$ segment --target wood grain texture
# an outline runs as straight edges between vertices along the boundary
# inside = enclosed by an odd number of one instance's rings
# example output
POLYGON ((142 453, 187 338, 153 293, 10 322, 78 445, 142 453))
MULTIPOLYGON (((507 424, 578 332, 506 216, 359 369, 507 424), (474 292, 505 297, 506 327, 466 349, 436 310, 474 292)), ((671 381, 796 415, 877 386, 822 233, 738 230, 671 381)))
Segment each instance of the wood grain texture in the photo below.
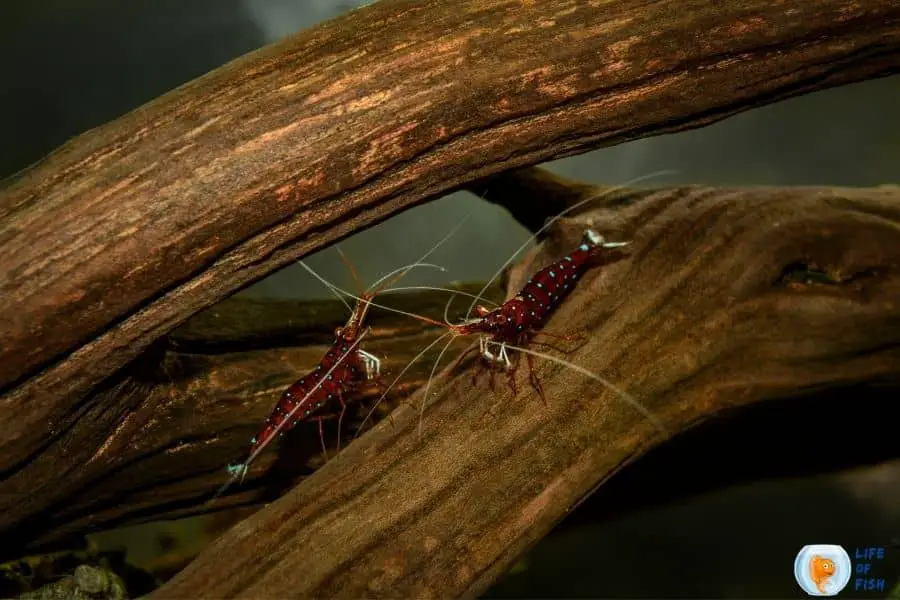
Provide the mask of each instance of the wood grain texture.
MULTIPOLYGON (((625 194, 617 208, 596 211, 562 222, 521 267, 520 276, 560 257, 560 249, 572 247, 588 220, 601 231, 634 241, 631 259, 588 274, 546 325, 547 330, 586 332, 588 341, 564 357, 605 377, 632 394, 665 423, 669 437, 717 414, 761 402, 859 383, 887 385, 900 392, 900 193, 896 187, 867 189, 801 188, 723 189, 688 187, 625 194)), ((526 372, 519 372, 520 397, 513 399, 505 387, 491 393, 484 378, 473 388, 470 361, 457 373, 445 373, 424 413, 422 436, 418 410, 403 406, 394 413, 394 427, 383 421, 286 495, 239 523, 155 594, 153 598, 370 597, 476 597, 594 488, 665 437, 621 398, 580 373, 546 361, 539 370, 550 405, 545 407, 528 387, 526 372)))

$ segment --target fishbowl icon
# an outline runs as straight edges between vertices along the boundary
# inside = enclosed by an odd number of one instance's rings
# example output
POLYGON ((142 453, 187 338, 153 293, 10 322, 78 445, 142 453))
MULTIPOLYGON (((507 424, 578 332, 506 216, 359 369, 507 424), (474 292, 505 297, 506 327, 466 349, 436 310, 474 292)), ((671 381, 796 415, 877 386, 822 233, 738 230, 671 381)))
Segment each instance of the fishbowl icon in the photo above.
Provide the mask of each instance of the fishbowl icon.
POLYGON ((794 576, 800 587, 810 596, 834 596, 841 592, 849 582, 852 571, 851 559, 845 549, 841 545, 821 544, 804 546, 797 555, 794 565, 794 576))

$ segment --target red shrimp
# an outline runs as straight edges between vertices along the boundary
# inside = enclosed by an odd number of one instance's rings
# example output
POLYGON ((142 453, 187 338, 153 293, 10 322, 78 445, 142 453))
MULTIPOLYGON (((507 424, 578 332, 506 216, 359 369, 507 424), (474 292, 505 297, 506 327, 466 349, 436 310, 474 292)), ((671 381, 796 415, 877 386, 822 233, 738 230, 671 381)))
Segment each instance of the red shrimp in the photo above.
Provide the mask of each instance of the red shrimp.
MULTIPOLYGON (((301 378, 285 390, 258 433, 251 438, 247 458, 241 463, 228 465, 229 479, 219 490, 213 498, 217 498, 237 479, 243 480, 252 462, 276 437, 283 434, 310 417, 327 403, 335 400, 341 404, 341 421, 347 406, 343 397, 363 381, 377 377, 380 372, 380 359, 358 347, 360 343, 370 330, 362 325, 370 307, 368 299, 375 294, 364 294, 345 325, 336 329, 334 341, 315 369, 301 378)), ((318 419, 320 438, 325 449, 322 417, 312 417, 318 419)))
MULTIPOLYGON (((345 326, 336 328, 334 341, 315 369, 292 384, 283 393, 258 433, 250 441, 249 456, 253 456, 265 446, 277 434, 282 435, 312 415, 330 401, 336 400, 341 406, 340 424, 346 409, 344 395, 354 389, 360 382, 375 379, 380 373, 380 359, 359 347, 362 337, 369 332, 362 325, 369 310, 371 298, 376 294, 370 293, 362 295, 345 326)), ((319 421, 319 431, 324 451, 323 417, 313 417, 319 421)))
MULTIPOLYGON (((459 222, 450 232, 415 263, 391 271, 373 284, 368 291, 356 296, 343 291, 327 281, 301 260, 300 265, 324 284, 349 308, 341 293, 353 297, 357 301, 346 324, 336 329, 334 341, 315 369, 291 385, 281 396, 266 421, 256 435, 251 438, 247 459, 241 463, 228 465, 229 479, 214 496, 213 500, 223 493, 235 480, 244 478, 252 462, 275 437, 283 434, 298 425, 301 421, 311 418, 318 420, 320 439, 325 453, 324 433, 322 425, 323 417, 313 415, 329 402, 337 401, 342 406, 338 422, 338 437, 346 408, 344 396, 364 381, 375 379, 380 373, 381 360, 358 346, 370 329, 363 326, 371 306, 377 306, 371 301, 375 296, 407 274, 412 268, 423 266, 443 269, 439 266, 423 262, 461 227, 467 217, 459 222)), ((358 284, 359 278, 354 266, 340 253, 358 284)))
MULTIPOLYGON (((516 391, 514 376, 515 369, 507 353, 508 344, 520 346, 537 333, 556 337, 569 338, 538 331, 546 319, 571 291, 579 279, 588 268, 607 265, 625 259, 628 255, 619 249, 630 242, 608 242, 596 231, 588 229, 585 233, 583 242, 578 248, 555 263, 540 270, 532 276, 517 295, 493 310, 477 304, 475 311, 478 317, 450 327, 458 335, 481 333, 478 349, 482 357, 492 363, 500 363, 509 370, 509 383, 515 395, 516 391), (495 355, 490 349, 490 345, 496 345, 498 349, 495 355)), ((546 404, 543 390, 535 373, 531 354, 526 354, 529 368, 530 382, 546 404)), ((457 361, 457 365, 475 348, 463 353, 457 361)))
MULTIPOLYGON (((535 352, 521 346, 536 334, 552 335, 538 330, 547 318, 571 291, 578 280, 588 268, 607 265, 625 259, 628 255, 620 249, 631 242, 608 242, 594 230, 588 229, 580 246, 557 262, 535 273, 516 296, 491 310, 481 305, 476 306, 477 317, 458 324, 441 323, 419 315, 408 315, 420 320, 445 327, 450 331, 435 340, 424 349, 405 367, 382 395, 382 399, 416 360, 431 348, 449 336, 450 340, 443 349, 435 363, 424 392, 421 407, 423 413, 435 371, 443 354, 455 338, 462 335, 480 334, 479 345, 466 351, 457 359, 454 368, 471 352, 477 350, 488 363, 502 365, 508 369, 510 386, 516 394, 514 379, 516 363, 510 360, 507 350, 515 350, 525 355, 529 366, 530 382, 546 404, 546 399, 534 369, 533 357, 540 357, 573 369, 597 381, 614 392, 650 420, 661 431, 665 431, 664 426, 635 398, 602 377, 580 366, 547 354, 535 352)), ((370 410, 360 427, 360 431, 377 406, 380 399, 370 410)))
MULTIPOLYGON (((422 316, 403 313, 423 321, 449 329, 448 333, 438 338, 421 351, 400 373, 370 410, 360 427, 360 431, 384 397, 410 367, 431 348, 449 336, 449 340, 438 356, 424 392, 420 412, 424 413, 430 387, 437 367, 453 339, 461 335, 480 334, 479 345, 464 352, 456 362, 455 366, 476 349, 487 362, 494 364, 498 363, 509 369, 509 383, 515 395, 515 366, 509 357, 508 350, 516 350, 526 355, 530 373, 530 382, 546 404, 546 399, 534 369, 532 357, 537 356, 567 366, 599 382, 617 394, 645 416, 661 431, 666 431, 661 423, 637 400, 607 380, 577 365, 545 354, 522 348, 521 344, 538 334, 565 339, 577 338, 581 336, 559 336, 539 330, 547 318, 572 290, 577 281, 588 268, 610 264, 627 258, 628 254, 619 249, 631 242, 608 242, 594 230, 587 229, 583 243, 579 247, 559 261, 537 272, 516 296, 492 310, 476 304, 479 298, 502 271, 529 242, 565 214, 623 186, 617 186, 599 195, 584 199, 549 220, 507 260, 474 298, 467 314, 475 310, 477 316, 456 324, 450 323, 445 313, 445 323, 440 323, 422 316)), ((625 186, 672 171, 663 171, 626 182, 625 186)), ((446 290, 455 295, 458 291, 446 290)))

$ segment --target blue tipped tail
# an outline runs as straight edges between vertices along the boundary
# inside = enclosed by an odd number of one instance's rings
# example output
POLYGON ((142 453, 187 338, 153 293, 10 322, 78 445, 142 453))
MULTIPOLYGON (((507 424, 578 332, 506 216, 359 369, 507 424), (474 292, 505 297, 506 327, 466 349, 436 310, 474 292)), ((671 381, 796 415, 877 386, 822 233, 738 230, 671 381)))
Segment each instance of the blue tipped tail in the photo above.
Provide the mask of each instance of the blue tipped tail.
POLYGON ((207 503, 212 503, 228 489, 234 482, 239 480, 239 483, 243 483, 244 478, 249 469, 249 463, 241 463, 237 464, 229 464, 226 468, 230 478, 223 484, 212 498, 207 503))

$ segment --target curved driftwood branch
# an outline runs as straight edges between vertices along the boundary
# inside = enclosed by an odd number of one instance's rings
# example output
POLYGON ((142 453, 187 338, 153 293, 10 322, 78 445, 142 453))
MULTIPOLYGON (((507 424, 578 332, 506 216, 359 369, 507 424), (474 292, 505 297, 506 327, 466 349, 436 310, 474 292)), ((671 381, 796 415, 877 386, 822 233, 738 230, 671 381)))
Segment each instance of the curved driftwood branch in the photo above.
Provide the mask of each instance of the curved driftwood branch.
MULTIPOLYGON (((630 260, 589 273, 546 325, 547 330, 587 333, 588 341, 565 358, 599 373, 631 393, 664 422, 670 436, 728 409, 854 383, 880 383, 900 388, 900 192, 895 188, 720 189, 690 187, 625 194, 631 201, 563 222, 522 271, 559 257, 557 249, 574 244, 588 219, 602 231, 635 240, 630 260)), ((418 410, 406 406, 394 412, 394 427, 384 421, 286 495, 240 523, 155 594, 156 598, 213 597, 452 597, 477 595, 601 482, 665 437, 620 397, 580 373, 548 362, 538 368, 550 403, 546 408, 528 387, 526 373, 519 372, 520 397, 513 399, 504 387, 491 394, 484 379, 473 388, 469 362, 458 375, 446 374, 425 412, 421 436, 418 410)))
POLYGON ((486 0, 423 3, 385 0, 241 58, 63 146, 0 190, 0 414, 0 531, 40 513, 78 489, 76 473, 95 468, 100 441, 122 424, 123 410, 96 403, 96 388, 190 315, 306 254, 413 205, 494 173, 635 138, 703 125, 751 107, 813 90, 896 72, 900 66, 900 8, 894 0, 701 3, 684 0, 575 4, 562 0, 527 3, 499 3, 486 0))

